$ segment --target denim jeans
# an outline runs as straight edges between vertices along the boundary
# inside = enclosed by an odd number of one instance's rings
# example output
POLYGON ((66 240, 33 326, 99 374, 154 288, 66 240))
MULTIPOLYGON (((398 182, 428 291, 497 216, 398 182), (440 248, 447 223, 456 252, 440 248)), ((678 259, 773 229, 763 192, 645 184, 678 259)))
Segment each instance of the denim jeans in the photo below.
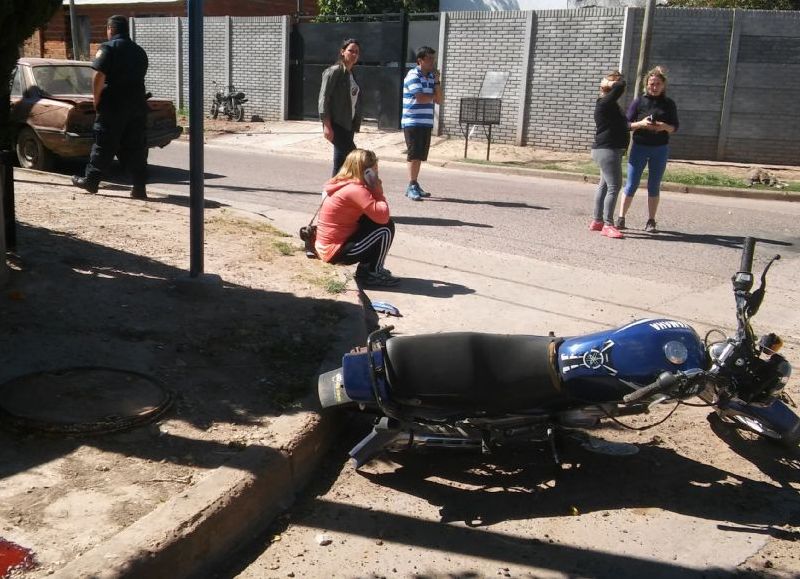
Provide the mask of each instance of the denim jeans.
POLYGON ((648 196, 653 197, 659 196, 661 183, 666 167, 669 154, 669 149, 668 145, 651 146, 634 143, 631 149, 628 160, 627 180, 624 190, 625 196, 630 197, 634 195, 639 185, 645 167, 649 167, 648 184, 648 196))
POLYGON ((354 131, 346 129, 340 125, 332 122, 333 136, 333 145, 334 151, 332 176, 336 175, 344 162, 345 159, 350 152, 356 148, 354 141, 354 131))
POLYGON ((598 164, 601 176, 599 184, 595 194, 593 218, 597 221, 602 221, 608 225, 613 225, 615 208, 619 191, 622 185, 622 172, 621 163, 624 149, 617 149, 600 148, 591 150, 592 159, 598 164))

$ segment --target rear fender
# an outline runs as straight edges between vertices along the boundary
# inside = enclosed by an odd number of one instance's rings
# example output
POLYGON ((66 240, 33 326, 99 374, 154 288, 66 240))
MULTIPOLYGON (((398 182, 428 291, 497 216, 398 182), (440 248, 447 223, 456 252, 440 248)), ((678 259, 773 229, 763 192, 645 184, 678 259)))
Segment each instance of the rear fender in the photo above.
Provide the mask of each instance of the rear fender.
POLYGON ((347 394, 344 386, 343 369, 339 368, 322 374, 318 377, 318 395, 322 408, 338 406, 351 405, 355 403, 347 394))

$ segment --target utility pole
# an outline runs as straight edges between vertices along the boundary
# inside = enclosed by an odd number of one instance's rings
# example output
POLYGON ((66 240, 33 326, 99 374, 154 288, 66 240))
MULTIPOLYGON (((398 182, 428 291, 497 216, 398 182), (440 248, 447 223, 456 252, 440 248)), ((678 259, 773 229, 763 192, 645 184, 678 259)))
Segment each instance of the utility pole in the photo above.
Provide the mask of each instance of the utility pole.
POLYGON ((642 81, 648 65, 653 25, 653 19, 655 8, 655 0, 647 0, 645 7, 645 11, 640 46, 636 76, 633 95, 634 99, 640 95, 642 88, 642 81))

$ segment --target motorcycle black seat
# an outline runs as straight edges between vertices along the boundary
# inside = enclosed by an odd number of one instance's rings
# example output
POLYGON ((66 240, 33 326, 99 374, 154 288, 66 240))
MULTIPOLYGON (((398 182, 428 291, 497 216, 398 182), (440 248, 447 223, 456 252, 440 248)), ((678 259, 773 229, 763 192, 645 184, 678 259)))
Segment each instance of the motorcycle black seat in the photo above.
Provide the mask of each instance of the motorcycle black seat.
POLYGON ((425 335, 393 337, 387 341, 385 362, 387 379, 393 400, 410 406, 455 411, 463 410, 510 413, 553 405, 566 397, 561 390, 556 370, 555 353, 559 338, 539 336, 502 335, 467 332, 457 332, 425 335))

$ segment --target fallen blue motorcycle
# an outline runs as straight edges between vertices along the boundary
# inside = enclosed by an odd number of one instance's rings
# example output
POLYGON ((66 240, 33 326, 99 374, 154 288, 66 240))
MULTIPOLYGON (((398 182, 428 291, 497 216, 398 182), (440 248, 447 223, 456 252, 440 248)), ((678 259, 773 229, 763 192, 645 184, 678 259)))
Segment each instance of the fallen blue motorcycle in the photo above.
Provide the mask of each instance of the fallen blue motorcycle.
POLYGON ((745 238, 739 271, 732 278, 738 326, 735 336, 728 337, 720 330, 712 330, 702 339, 687 323, 669 319, 641 319, 617 328, 575 337, 491 334, 464 332, 392 337, 390 326, 371 333, 364 347, 343 356, 342 367, 318 376, 318 394, 322 407, 352 407, 378 415, 371 433, 349 452, 357 469, 382 452, 416 447, 473 448, 488 452, 497 447, 516 442, 549 442, 556 463, 560 462, 554 438, 560 430, 596 426, 603 419, 648 413, 657 404, 677 405, 697 396, 724 421, 790 447, 796 447, 800 438, 800 419, 790 407, 795 405, 784 390, 791 374, 791 365, 779 352, 783 342, 774 333, 756 337, 750 323, 765 297, 767 272, 780 255, 773 256, 762 273, 759 288, 751 292, 754 282, 752 271, 755 239, 745 238))

